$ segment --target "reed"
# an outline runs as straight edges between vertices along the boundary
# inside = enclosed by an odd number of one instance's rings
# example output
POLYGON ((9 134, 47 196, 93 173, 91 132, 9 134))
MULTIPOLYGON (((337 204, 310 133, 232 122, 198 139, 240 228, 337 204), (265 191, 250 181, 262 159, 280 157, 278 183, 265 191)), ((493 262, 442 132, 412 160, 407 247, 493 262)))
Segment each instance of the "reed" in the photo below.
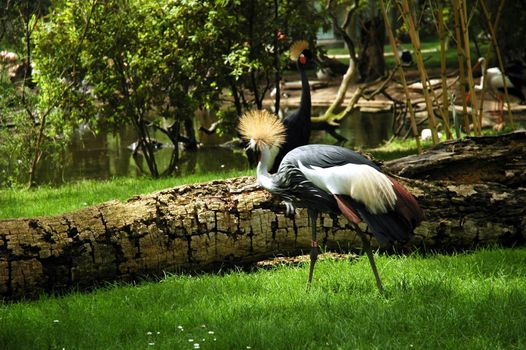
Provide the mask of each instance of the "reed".
POLYGON ((402 0, 401 3, 397 3, 399 11, 404 21, 408 26, 409 30, 409 34, 414 50, 416 62, 422 84, 424 98, 428 115, 429 127, 431 130, 433 141, 435 144, 439 142, 437 128, 437 124, 433 108, 433 104, 428 87, 428 78, 423 59, 420 46, 420 39, 411 10, 409 6, 408 0, 402 0))
POLYGON ((440 68, 441 74, 442 96, 442 100, 441 113, 445 126, 445 130, 447 138, 451 140, 452 136, 450 129, 449 116, 449 100, 448 93, 447 74, 446 57, 447 45, 449 34, 446 29, 444 21, 444 10, 442 2, 438 0, 436 10, 436 17, 438 26, 438 30, 440 43, 440 68))
POLYGON ((476 115, 477 105, 477 96, 475 92, 474 85, 475 87, 472 71, 471 60, 471 56, 469 42, 469 29, 467 21, 467 6, 466 1, 462 0, 454 0, 455 11, 459 13, 460 25, 464 47, 464 51, 467 70, 466 68, 469 90, 473 107, 472 110, 472 120, 474 128, 475 134, 480 137, 481 133, 481 126, 479 120, 476 115))
POLYGON ((388 35, 392 50, 395 60, 396 65, 406 98, 406 104, 409 111, 411 129, 415 140, 418 153, 422 153, 422 149, 416 123, 416 120, 412 104, 410 98, 408 87, 404 72, 401 63, 395 39, 392 31, 392 27, 389 20, 384 2, 384 0, 380 0, 379 4, 384 18, 385 26, 387 30, 388 35))
MULTIPOLYGON (((482 9, 483 14, 490 32, 491 40, 491 45, 495 51, 500 71, 504 73, 505 72, 503 62, 502 56, 500 51, 499 46, 496 40, 496 29, 500 20, 500 16, 502 12, 502 9, 506 1, 502 0, 499 5, 495 18, 495 22, 492 23, 490 14, 484 1, 479 2, 482 9)), ((506 80, 503 74, 503 83, 505 96, 505 100, 507 105, 507 113, 510 124, 514 129, 514 123, 513 116, 511 112, 510 103, 507 84, 506 80)))

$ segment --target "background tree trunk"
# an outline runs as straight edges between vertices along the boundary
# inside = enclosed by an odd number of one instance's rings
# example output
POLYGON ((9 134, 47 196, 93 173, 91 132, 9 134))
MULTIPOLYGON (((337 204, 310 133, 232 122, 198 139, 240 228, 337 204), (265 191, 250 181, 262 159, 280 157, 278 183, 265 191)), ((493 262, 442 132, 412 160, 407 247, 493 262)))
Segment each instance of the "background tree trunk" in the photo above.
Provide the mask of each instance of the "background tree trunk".
POLYGON ((362 24, 361 37, 361 48, 357 66, 360 76, 360 82, 370 82, 384 76, 385 71, 384 48, 385 39, 386 35, 384 22, 380 13, 379 15, 363 22, 362 24))
MULTIPOLYGON (((310 250, 310 233, 306 210, 301 209, 294 219, 285 218, 283 206, 262 189, 251 187, 256 181, 252 176, 178 187, 132 198, 125 202, 113 201, 59 216, 0 221, 0 296, 7 298, 31 297, 47 291, 91 287, 103 281, 132 280, 148 275, 162 275, 164 271, 187 271, 209 269, 230 264, 246 264, 279 254, 291 255, 310 250)), ((384 168, 392 173, 426 180, 400 178, 401 182, 415 195, 425 212, 425 221, 416 229, 414 238, 408 245, 443 250, 498 244, 508 245, 523 244, 526 236, 526 132, 518 132, 496 138, 483 137, 445 143, 424 154, 384 164, 384 168)), ((361 247, 360 239, 350 230, 346 220, 323 215, 318 223, 320 240, 327 249, 353 250, 361 247)))

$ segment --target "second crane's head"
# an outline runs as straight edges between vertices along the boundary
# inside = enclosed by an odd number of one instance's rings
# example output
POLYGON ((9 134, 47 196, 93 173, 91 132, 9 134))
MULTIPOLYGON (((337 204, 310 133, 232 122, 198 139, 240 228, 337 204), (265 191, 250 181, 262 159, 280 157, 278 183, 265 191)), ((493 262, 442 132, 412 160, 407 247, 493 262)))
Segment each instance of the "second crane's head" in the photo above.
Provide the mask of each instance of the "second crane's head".
POLYGON ((297 62, 299 67, 303 67, 309 63, 313 59, 313 55, 312 51, 310 51, 308 42, 304 40, 300 40, 293 43, 290 48, 289 52, 289 56, 291 60, 297 62))
POLYGON ((285 127, 278 117, 266 110, 252 110, 247 112, 241 117, 238 125, 238 129, 243 139, 249 143, 248 147, 255 152, 259 160, 264 157, 268 166, 271 166, 280 148, 284 143, 286 139, 286 131, 285 127))

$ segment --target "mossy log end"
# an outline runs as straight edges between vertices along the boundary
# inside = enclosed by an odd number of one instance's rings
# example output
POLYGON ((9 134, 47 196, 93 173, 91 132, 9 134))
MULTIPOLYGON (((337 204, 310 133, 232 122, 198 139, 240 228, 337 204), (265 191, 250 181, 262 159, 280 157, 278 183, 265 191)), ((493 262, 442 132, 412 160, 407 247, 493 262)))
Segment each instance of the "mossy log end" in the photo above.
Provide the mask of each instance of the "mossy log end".
MULTIPOLYGON (((165 272, 187 271, 208 269, 226 264, 246 264, 279 254, 292 255, 310 249, 310 233, 306 210, 300 209, 294 219, 285 218, 283 206, 262 189, 252 186, 256 182, 252 176, 177 187, 132 198, 125 202, 113 201, 60 216, 5 220, 0 220, 0 297, 9 298, 32 297, 44 292, 68 289, 74 287, 89 288, 103 281, 132 280, 148 275, 161 275, 165 272)), ((513 186, 496 182, 462 181, 467 177, 459 176, 453 181, 408 179, 399 178, 416 197, 425 211, 426 219, 415 231, 415 237, 410 244, 439 249, 452 249, 495 244, 512 245, 524 243, 526 235, 526 190, 522 182, 512 181, 513 186)), ((360 249, 360 241, 350 229, 345 218, 323 215, 319 221, 320 242, 329 249, 360 249)), ((499 149, 493 161, 516 159, 511 167, 524 174, 524 143, 513 141, 523 149, 519 154, 516 147, 512 147, 513 156, 499 149)), ((400 171, 393 163, 386 163, 383 167, 394 174, 400 171)), ((472 165, 471 172, 478 171, 477 162, 469 161, 472 165)), ((465 141, 456 142, 455 150, 459 149, 465 141)))

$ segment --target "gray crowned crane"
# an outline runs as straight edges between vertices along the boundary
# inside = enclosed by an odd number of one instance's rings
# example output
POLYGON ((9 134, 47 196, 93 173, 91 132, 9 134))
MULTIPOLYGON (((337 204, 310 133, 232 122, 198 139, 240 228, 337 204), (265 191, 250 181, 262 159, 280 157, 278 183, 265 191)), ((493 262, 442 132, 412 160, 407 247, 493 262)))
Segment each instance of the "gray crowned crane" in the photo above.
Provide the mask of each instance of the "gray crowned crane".
POLYGON ((284 119, 283 123, 286 129, 286 138, 280 149, 276 147, 271 149, 271 155, 268 162, 269 171, 272 173, 276 172, 281 161, 288 152, 295 148, 309 143, 311 131, 311 102, 310 87, 306 71, 306 67, 313 58, 313 54, 309 49, 309 45, 307 41, 301 40, 292 44, 289 53, 290 59, 296 62, 297 68, 300 74, 302 87, 299 109, 284 119))
POLYGON ((378 166, 361 155, 346 148, 336 146, 316 144, 302 146, 294 149, 287 153, 281 162, 276 174, 269 174, 268 164, 272 148, 281 146, 285 140, 285 128, 276 116, 264 110, 248 111, 241 119, 238 127, 241 135, 249 142, 249 146, 260 155, 257 167, 257 182, 261 186, 284 201, 288 215, 294 214, 296 206, 307 208, 310 219, 312 234, 308 287, 310 287, 318 254, 316 223, 319 213, 324 212, 345 215, 361 239, 373 271, 378 289, 383 293, 383 287, 375 263, 369 240, 358 224, 364 221, 380 243, 410 240, 413 231, 423 218, 423 213, 415 198, 394 179, 383 173, 378 166))

